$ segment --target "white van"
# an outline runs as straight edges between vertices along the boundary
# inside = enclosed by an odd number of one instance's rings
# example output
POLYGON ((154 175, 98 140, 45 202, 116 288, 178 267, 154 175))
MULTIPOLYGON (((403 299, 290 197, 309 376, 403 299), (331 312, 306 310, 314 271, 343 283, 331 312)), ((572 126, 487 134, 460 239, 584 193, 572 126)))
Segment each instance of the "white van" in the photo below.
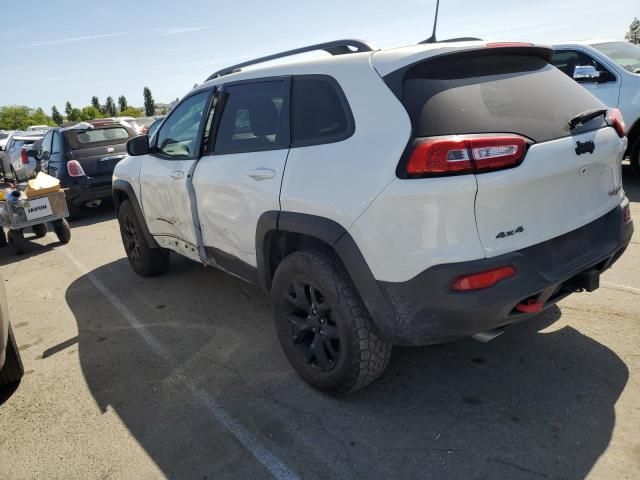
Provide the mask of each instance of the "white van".
POLYGON ((554 45, 555 51, 552 62, 555 66, 574 79, 602 101, 606 106, 619 108, 625 121, 628 140, 627 154, 636 173, 640 176, 640 47, 624 41, 610 40, 593 40, 554 45))

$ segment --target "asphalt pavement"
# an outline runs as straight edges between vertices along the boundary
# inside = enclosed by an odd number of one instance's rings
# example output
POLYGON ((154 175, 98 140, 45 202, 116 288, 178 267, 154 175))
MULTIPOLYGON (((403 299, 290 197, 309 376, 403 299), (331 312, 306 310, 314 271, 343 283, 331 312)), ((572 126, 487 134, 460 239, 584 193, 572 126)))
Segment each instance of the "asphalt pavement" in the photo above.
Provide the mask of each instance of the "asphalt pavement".
POLYGON ((396 348, 385 376, 367 389, 344 399, 331 398, 311 389, 296 376, 280 349, 273 328, 268 298, 261 290, 224 273, 172 255, 169 273, 149 280, 135 276, 125 257, 114 216, 108 205, 72 226, 72 240, 66 247, 58 244, 53 233, 33 242, 27 254, 17 258, 8 248, 0 250, 0 269, 5 280, 12 322, 27 373, 18 388, 0 391, 0 479, 223 479, 227 478, 382 479, 640 479, 640 180, 625 166, 625 186, 636 222, 636 234, 625 256, 601 279, 601 288, 592 294, 575 294, 538 317, 514 327, 487 345, 469 339, 436 347, 396 348))

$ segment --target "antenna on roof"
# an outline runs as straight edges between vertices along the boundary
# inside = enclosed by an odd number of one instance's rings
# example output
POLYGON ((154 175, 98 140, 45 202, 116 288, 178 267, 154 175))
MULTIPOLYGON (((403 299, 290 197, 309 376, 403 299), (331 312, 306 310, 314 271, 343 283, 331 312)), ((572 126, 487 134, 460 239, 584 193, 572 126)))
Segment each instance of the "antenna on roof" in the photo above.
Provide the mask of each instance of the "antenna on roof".
POLYGON ((436 31, 438 18, 439 6, 439 0, 436 0, 436 8, 432 34, 429 38, 418 43, 423 44, 435 43, 437 42, 436 35, 436 31))

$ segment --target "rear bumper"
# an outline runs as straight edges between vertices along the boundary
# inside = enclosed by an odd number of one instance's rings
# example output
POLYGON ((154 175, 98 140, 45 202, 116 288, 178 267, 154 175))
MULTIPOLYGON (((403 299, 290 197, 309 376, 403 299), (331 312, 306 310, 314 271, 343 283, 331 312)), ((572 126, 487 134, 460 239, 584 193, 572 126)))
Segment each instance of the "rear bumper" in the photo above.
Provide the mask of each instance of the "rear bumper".
POLYGON ((623 222, 623 207, 619 206, 594 222, 561 236, 527 248, 492 258, 466 262, 439 265, 426 270, 407 282, 396 283, 378 282, 393 314, 374 319, 382 335, 392 343, 400 345, 421 345, 445 342, 503 326, 523 320, 535 314, 518 312, 515 307, 525 300, 533 299, 543 303, 545 310, 571 293, 581 290, 580 275, 589 271, 603 272, 617 260, 627 247, 633 232, 633 222, 623 222), (487 289, 465 292, 454 292, 450 290, 451 283, 460 276, 501 267, 507 265, 515 267, 517 274, 487 289))
POLYGON ((112 198, 112 174, 93 177, 85 177, 71 184, 65 186, 67 202, 75 206, 81 206, 93 200, 103 200, 112 198))

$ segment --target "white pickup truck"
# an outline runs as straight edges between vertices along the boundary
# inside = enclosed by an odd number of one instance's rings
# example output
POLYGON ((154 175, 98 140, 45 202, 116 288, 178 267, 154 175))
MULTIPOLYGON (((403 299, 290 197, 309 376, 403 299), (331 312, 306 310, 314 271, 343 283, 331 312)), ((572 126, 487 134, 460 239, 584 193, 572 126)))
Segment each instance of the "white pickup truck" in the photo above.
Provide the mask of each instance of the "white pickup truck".
POLYGON ((612 40, 593 40, 554 45, 555 52, 552 62, 555 66, 574 79, 608 106, 618 108, 622 113, 625 121, 628 140, 627 154, 636 173, 640 176, 640 48, 627 42, 612 40))

